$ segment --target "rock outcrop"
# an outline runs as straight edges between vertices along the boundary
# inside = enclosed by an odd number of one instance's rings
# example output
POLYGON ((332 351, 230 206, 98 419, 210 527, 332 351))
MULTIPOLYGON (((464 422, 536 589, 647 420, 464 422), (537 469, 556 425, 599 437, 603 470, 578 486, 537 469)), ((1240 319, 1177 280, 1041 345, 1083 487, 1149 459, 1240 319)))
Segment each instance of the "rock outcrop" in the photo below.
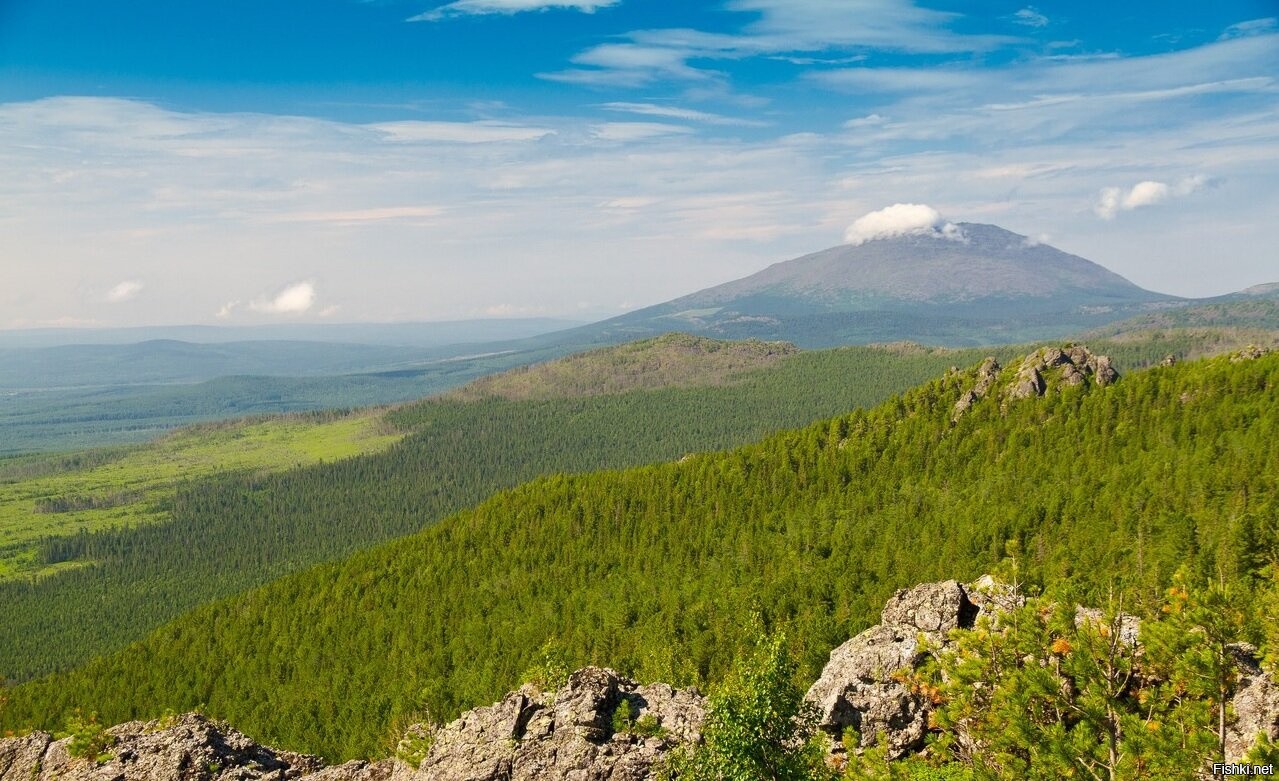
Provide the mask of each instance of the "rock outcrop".
POLYGON ((1230 362, 1235 363, 1250 360, 1256 360, 1270 353, 1271 349, 1267 347, 1250 344, 1230 356, 1230 362))
POLYGON ((1256 649, 1249 644, 1241 643, 1230 646, 1235 658, 1238 677, 1230 704, 1235 719, 1227 726, 1226 739, 1226 756, 1232 760, 1243 757, 1253 745, 1259 735, 1263 735, 1271 741, 1279 741, 1279 682, 1261 669, 1257 662, 1256 649))
POLYGON ((516 781, 538 779, 573 781, 647 781, 656 777, 658 760, 678 744, 698 741, 707 705, 696 690, 679 690, 662 683, 641 685, 608 669, 590 667, 574 672, 561 690, 540 694, 527 687, 490 706, 476 709, 434 732, 419 726, 410 731, 430 747, 417 767, 398 759, 375 762, 355 761, 328 767, 317 757, 266 748, 224 724, 193 713, 150 722, 130 722, 105 730, 105 751, 97 757, 72 757, 70 737, 59 740, 44 732, 0 740, 0 781, 315 781, 516 781), (614 715, 625 702, 631 718, 614 730, 614 715))
MULTIPOLYGON (((98 756, 72 756, 72 738, 56 739, 44 732, 0 740, 0 781, 430 781, 652 781, 671 749, 699 741, 708 703, 695 689, 678 690, 661 683, 642 685, 606 668, 588 667, 574 672, 559 691, 541 693, 529 685, 486 707, 477 708, 439 729, 416 724, 404 738, 398 758, 325 767, 320 758, 263 747, 225 724, 194 714, 122 724, 105 731, 98 756)), ((973 627, 985 615, 997 629, 1002 615, 1027 603, 1020 591, 985 576, 968 585, 951 580, 898 591, 884 606, 880 622, 838 647, 805 698, 819 710, 819 727, 832 738, 832 752, 840 754, 846 729, 856 730, 863 749, 882 739, 890 759, 906 756, 924 748, 937 692, 912 683, 910 675, 930 653, 944 651, 954 629, 973 627)), ((1226 751, 1228 761, 1239 761, 1260 736, 1279 741, 1279 682, 1257 664, 1256 649, 1243 643, 1232 646, 1238 677, 1231 699, 1226 751)), ((1117 623, 1118 638, 1135 646, 1139 643, 1139 621, 1125 614, 1117 623)), ((1083 607, 1075 609, 1075 624, 1104 620, 1103 612, 1083 607)))
POLYGON ((56 740, 44 732, 0 741, 0 781, 215 781, 283 781, 302 778, 327 781, 386 781, 391 775, 392 763, 353 763, 329 768, 317 757, 266 748, 228 726, 195 713, 149 722, 128 722, 105 730, 104 752, 97 757, 73 757, 70 738, 56 740))
POLYGON ((964 393, 956 403, 953 410, 952 421, 957 421, 975 403, 986 396, 997 379, 1001 367, 995 357, 991 356, 986 358, 978 369, 976 381, 973 387, 964 393))
POLYGON ((1071 387, 1094 383, 1100 387, 1108 386, 1118 379, 1118 373, 1107 356, 1094 354, 1084 345, 1070 344, 1063 347, 1043 347, 1029 354, 1018 364, 1015 374, 1001 387, 997 387, 1002 369, 995 357, 987 357, 978 369, 974 385, 960 396, 953 408, 952 421, 958 421, 974 404, 993 393, 1005 405, 1010 401, 1042 396, 1054 388, 1071 387))
POLYGON ((705 700, 695 690, 678 690, 662 683, 643 686, 608 669, 589 667, 573 672, 565 688, 542 696, 527 686, 493 705, 471 711, 435 732, 431 747, 418 768, 398 765, 393 781, 530 781, 537 779, 573 781, 640 781, 655 777, 661 756, 681 743, 698 741, 705 712, 705 700), (613 730, 613 716, 625 701, 636 727, 618 732, 613 730))
MULTIPOLYGON (((882 740, 890 759, 900 758, 922 750, 929 730, 929 716, 935 705, 930 692, 910 686, 909 674, 919 668, 927 653, 944 651, 951 643, 948 634, 956 628, 972 628, 980 617, 989 617, 992 627, 999 628, 1000 616, 1027 603, 1017 589, 985 576, 966 586, 955 581, 925 584, 897 592, 886 604, 880 622, 835 649, 817 682, 809 690, 805 698, 819 709, 819 727, 832 738, 832 750, 837 756, 845 750, 841 741, 847 729, 857 730, 860 749, 882 740)), ((1279 681, 1259 667, 1254 647, 1241 643, 1232 646, 1238 678, 1229 703, 1233 716, 1226 733, 1227 761, 1241 761, 1260 736, 1279 741, 1279 681)), ((1123 643, 1139 647, 1140 620, 1134 616, 1122 613, 1112 626, 1123 643)), ((1106 620, 1102 610, 1076 606, 1075 625, 1106 620)))
POLYGON ((892 759, 922 748, 928 728, 928 714, 932 705, 924 694, 913 690, 898 676, 898 671, 914 669, 924 658, 920 640, 937 649, 945 645, 950 630, 972 627, 982 608, 969 599, 967 590, 954 580, 898 591, 885 605, 880 624, 868 629, 831 651, 830 660, 805 697, 819 708, 821 729, 829 734, 837 748, 846 729, 857 730, 862 748, 872 745, 881 735, 892 759))

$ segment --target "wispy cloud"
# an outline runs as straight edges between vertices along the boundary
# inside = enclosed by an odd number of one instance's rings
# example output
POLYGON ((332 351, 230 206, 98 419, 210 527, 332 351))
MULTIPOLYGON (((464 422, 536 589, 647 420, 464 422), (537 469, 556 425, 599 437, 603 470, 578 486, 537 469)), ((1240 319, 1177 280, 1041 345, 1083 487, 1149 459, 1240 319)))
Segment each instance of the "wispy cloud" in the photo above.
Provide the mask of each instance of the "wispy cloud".
POLYGON ((285 212, 264 217, 262 221, 277 223, 305 222, 346 224, 351 223, 368 223, 398 220, 431 218, 441 215, 444 209, 434 206, 397 206, 375 208, 320 211, 285 212))
POLYGON ((128 300, 136 296, 144 287, 143 282, 135 279, 123 281, 115 285, 106 293, 105 298, 107 302, 114 303, 120 303, 128 300))
POLYGON ((385 134, 390 140, 409 143, 418 142, 449 142, 473 144, 484 143, 517 142, 534 140, 553 134, 553 130, 547 128, 488 121, 461 122, 421 121, 397 121, 371 124, 366 127, 385 134))
POLYGON ((453 17, 483 15, 510 15, 523 12, 557 10, 573 10, 587 13, 617 5, 622 0, 455 0, 432 10, 410 17, 407 21, 438 21, 453 17))
POLYGON ((768 123, 757 120, 741 118, 675 106, 660 105, 651 103, 621 102, 608 102, 600 105, 606 110, 648 116, 656 116, 715 125, 754 127, 765 127, 768 123))
POLYGON ((693 129, 685 126, 666 123, 646 122, 609 122, 597 124, 591 127, 592 134, 598 139, 610 141, 634 141, 675 134, 688 134, 693 133, 693 129))
POLYGON ((1279 18, 1273 17, 1267 17, 1236 23, 1226 28, 1220 36, 1220 40, 1227 40, 1235 38, 1275 33, 1279 28, 1279 18))
POLYGON ((828 0, 730 0, 725 8, 755 18, 735 33, 715 33, 683 28, 636 30, 626 34, 623 41, 592 46, 571 59, 576 68, 539 74, 541 78, 596 86, 633 87, 646 85, 661 79, 692 81, 723 79, 723 75, 702 65, 689 64, 695 60, 739 60, 754 57, 792 57, 797 64, 827 64, 861 60, 860 51, 849 57, 807 58, 802 55, 865 49, 921 54, 948 54, 986 51, 1020 40, 1016 37, 985 34, 961 34, 948 27, 962 15, 919 7, 911 0, 863 0, 853 10, 845 3, 828 0))
POLYGON ((312 308, 316 299, 315 285, 307 280, 289 285, 270 298, 259 298, 249 305, 253 310, 261 313, 293 315, 305 313, 312 308))

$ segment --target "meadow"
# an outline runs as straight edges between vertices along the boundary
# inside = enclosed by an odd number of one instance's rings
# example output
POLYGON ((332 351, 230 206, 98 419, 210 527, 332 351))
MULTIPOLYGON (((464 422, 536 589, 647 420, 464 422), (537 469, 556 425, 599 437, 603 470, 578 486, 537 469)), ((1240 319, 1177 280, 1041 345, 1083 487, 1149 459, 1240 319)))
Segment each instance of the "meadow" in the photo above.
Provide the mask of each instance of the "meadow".
POLYGON ((382 422, 382 410, 367 410, 356 413, 305 414, 200 425, 182 429, 147 444, 71 456, 28 457, 0 461, 0 579, 44 574, 70 566, 70 562, 39 563, 36 548, 41 539, 146 525, 168 519, 170 502, 182 483, 220 473, 269 473, 383 450, 404 435, 382 422))

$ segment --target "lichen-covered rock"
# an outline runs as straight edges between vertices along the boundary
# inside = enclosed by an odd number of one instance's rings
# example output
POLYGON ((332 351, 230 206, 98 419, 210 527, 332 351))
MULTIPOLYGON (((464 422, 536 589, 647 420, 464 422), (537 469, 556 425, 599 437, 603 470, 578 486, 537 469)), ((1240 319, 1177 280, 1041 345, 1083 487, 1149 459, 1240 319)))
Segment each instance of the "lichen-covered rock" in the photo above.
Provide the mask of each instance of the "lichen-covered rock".
POLYGON ((1270 348, 1253 344, 1249 345, 1232 354, 1230 358, 1231 362, 1234 363, 1250 360, 1255 360, 1271 352, 1270 348))
POLYGON ((36 732, 25 736, 0 740, 0 781, 30 781, 39 777, 43 758, 52 741, 52 736, 44 732, 36 732))
POLYGON ((695 690, 678 690, 664 684, 641 685, 609 669, 590 667, 573 672, 563 689, 542 695, 527 687, 493 705, 471 711, 435 732, 432 746, 417 769, 399 764, 393 777, 395 781, 530 781, 537 779, 572 781, 644 781, 655 777, 659 760, 677 744, 699 740, 706 702, 695 690), (621 702, 627 701, 633 719, 651 722, 657 735, 639 735, 633 730, 613 731, 613 717, 621 702))
POLYGON ((1228 725, 1226 736, 1226 758, 1229 763, 1241 761, 1262 735, 1271 741, 1279 740, 1279 683, 1269 674, 1263 671, 1256 661, 1256 649, 1247 644, 1241 643, 1230 646, 1234 655, 1238 677, 1230 705, 1235 717, 1228 725))
POLYGON ((999 622, 999 615, 1024 606, 1027 600, 1016 586, 997 581, 990 574, 982 576, 972 583, 965 586, 965 597, 978 609, 977 618, 988 617, 996 627, 999 622))
POLYGON ((986 396, 990 389, 994 384, 1001 368, 996 358, 989 355, 978 368, 976 381, 973 387, 962 395, 953 408, 952 421, 957 421, 975 403, 986 396))
MULTIPOLYGON (((323 768, 322 760, 314 757, 266 748, 227 726, 194 713, 158 721, 124 723, 106 731, 112 743, 100 757, 73 757, 69 750, 70 738, 51 742, 44 733, 0 742, 0 781, 182 781, 283 781, 300 778, 323 768), (39 747, 41 751, 32 771, 31 753, 39 747), (18 758, 6 770, 4 758, 8 755, 18 758)), ((378 781, 375 776, 348 776, 353 781, 378 781)), ((344 777, 329 776, 335 781, 344 777)))
POLYGON ((992 393, 1001 400, 1001 409, 1005 409, 1008 402, 1042 396, 1057 388, 1085 386, 1091 382, 1102 388, 1112 384, 1119 376, 1108 356, 1095 355, 1084 345, 1070 344, 1063 347, 1050 346, 1041 348, 1027 355, 1017 366, 1015 374, 1000 388, 996 389, 1000 371, 999 363, 992 357, 987 357, 977 371, 977 378, 973 387, 961 394, 952 411, 952 421, 956 422, 978 402, 992 393))
POLYGON ((1074 621, 1076 627, 1081 627, 1086 623, 1091 623, 1096 627, 1105 625, 1109 628, 1117 628, 1116 634, 1120 641, 1129 646, 1137 646, 1139 642, 1140 628, 1140 619, 1132 614, 1121 613, 1111 619, 1107 618, 1105 612, 1099 609, 1076 606, 1074 621))
POLYGON ((339 765, 325 768, 315 773, 302 777, 304 781, 389 781, 394 771, 395 763, 390 760, 371 762, 359 760, 355 760, 339 765))
POLYGON ((902 670, 913 670, 922 659, 921 639, 934 647, 944 646, 950 630, 971 626, 979 609, 967 597, 964 587, 954 580, 899 591, 886 603, 879 625, 870 628, 833 650, 822 674, 805 695, 819 710, 819 727, 830 735, 837 748, 846 728, 857 730, 862 748, 871 745, 882 735, 890 757, 899 757, 921 747, 928 728, 927 718, 931 705, 922 694, 912 691, 896 674, 902 670))

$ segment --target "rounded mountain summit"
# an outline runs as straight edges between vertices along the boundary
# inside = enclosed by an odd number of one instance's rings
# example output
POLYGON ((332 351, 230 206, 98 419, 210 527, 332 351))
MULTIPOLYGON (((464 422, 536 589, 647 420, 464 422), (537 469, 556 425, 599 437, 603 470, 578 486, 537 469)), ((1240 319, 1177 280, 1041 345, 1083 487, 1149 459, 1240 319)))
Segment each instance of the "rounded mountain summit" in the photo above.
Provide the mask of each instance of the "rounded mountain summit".
POLYGON ((1149 310, 1179 303, 1182 299, 1146 290, 1095 263, 991 224, 957 223, 942 231, 918 232, 841 245, 773 265, 752 275, 585 327, 601 342, 677 330, 724 338, 782 339, 807 347, 903 340, 945 345, 1006 343, 1059 337, 1149 310))

